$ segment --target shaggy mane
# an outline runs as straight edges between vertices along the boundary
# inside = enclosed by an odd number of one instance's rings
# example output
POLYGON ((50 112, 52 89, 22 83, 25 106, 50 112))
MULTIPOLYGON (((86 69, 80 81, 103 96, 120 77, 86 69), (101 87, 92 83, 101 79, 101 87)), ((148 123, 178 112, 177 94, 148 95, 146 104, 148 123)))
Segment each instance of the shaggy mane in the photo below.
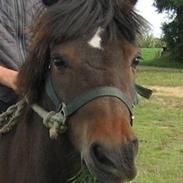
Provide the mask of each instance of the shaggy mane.
POLYGON ((18 83, 20 91, 23 95, 27 95, 31 102, 35 102, 38 98, 41 93, 44 89, 44 82, 46 78, 48 70, 49 64, 49 45, 55 43, 59 43, 70 40, 74 40, 80 38, 88 38, 92 36, 96 31, 99 27, 103 28, 105 35, 105 41, 114 40, 124 39, 129 42, 134 43, 137 34, 143 30, 144 26, 144 19, 136 13, 133 8, 136 1, 134 0, 59 0, 58 2, 48 8, 43 14, 35 27, 34 32, 34 38, 32 46, 32 50, 29 55, 19 74, 18 83))

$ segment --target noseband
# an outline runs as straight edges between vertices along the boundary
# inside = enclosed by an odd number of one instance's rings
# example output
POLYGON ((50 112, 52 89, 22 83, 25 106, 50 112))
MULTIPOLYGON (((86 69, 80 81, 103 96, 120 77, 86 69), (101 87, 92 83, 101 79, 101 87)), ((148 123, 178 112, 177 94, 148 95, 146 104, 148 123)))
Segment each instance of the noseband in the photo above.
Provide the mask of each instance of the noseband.
POLYGON ((46 89, 47 94, 52 101, 55 105, 56 106, 60 106, 61 103, 63 107, 63 105, 66 106, 62 108, 63 112, 67 118, 73 114, 83 106, 88 103, 95 99, 102 97, 113 97, 117 98, 123 102, 129 110, 132 119, 133 110, 132 110, 135 105, 136 105, 137 101, 131 102, 131 101, 127 95, 119 89, 115 87, 107 86, 101 86, 94 89, 88 91, 80 95, 70 102, 71 103, 66 104, 63 102, 61 102, 56 93, 52 84, 52 83, 50 76, 47 80, 46 89))
MULTIPOLYGON (((102 97, 114 97, 118 99, 123 103, 125 104, 130 114, 130 121, 131 125, 133 124, 133 120, 134 118, 133 113, 133 109, 134 107, 137 103, 137 96, 135 93, 135 99, 134 101, 130 100, 127 94, 123 92, 119 89, 115 87, 109 86, 101 86, 88 91, 78 96, 69 103, 67 104, 60 100, 55 91, 50 77, 48 77, 46 83, 46 93, 57 108, 57 112, 52 111, 50 112, 45 111, 45 110, 36 104, 32 104, 32 109, 43 118, 43 123, 46 127, 50 129, 50 137, 53 138, 57 138, 58 134, 58 133, 62 133, 65 132, 66 128, 66 124, 65 123, 68 117, 72 115, 78 110, 86 104, 87 104, 95 99, 102 97)), ((152 91, 148 89, 142 87, 138 85, 135 85, 135 86, 137 93, 138 93, 146 98, 149 98, 152 93, 152 91)))

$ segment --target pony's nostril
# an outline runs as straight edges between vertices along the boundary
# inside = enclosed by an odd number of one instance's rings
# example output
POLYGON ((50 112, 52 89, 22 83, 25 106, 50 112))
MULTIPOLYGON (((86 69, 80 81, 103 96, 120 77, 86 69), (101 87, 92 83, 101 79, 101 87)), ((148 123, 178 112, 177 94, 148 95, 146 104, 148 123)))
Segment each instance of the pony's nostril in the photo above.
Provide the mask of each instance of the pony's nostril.
POLYGON ((110 167, 114 167, 114 165, 112 161, 107 157, 106 149, 103 149, 105 148, 101 146, 103 145, 95 144, 92 146, 91 152, 93 157, 96 161, 102 165, 108 166, 110 167))
POLYGON ((127 142, 129 143, 123 144, 119 147, 113 147, 106 148, 108 147, 99 143, 94 143, 90 146, 89 155, 86 160, 87 165, 91 165, 95 173, 99 173, 102 175, 106 175, 110 177, 113 177, 114 182, 120 182, 118 181, 122 179, 125 180, 130 180, 136 176, 136 171, 134 157, 135 159, 135 147, 138 141, 134 140, 135 141, 131 140, 127 142))

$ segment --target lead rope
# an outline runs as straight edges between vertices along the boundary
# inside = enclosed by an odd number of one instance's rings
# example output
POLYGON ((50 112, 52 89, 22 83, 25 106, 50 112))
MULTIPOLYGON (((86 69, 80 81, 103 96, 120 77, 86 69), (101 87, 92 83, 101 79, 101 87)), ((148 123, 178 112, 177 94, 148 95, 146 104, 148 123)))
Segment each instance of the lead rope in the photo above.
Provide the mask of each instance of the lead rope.
POLYGON ((10 132, 13 128, 18 122, 17 118, 21 115, 24 108, 26 104, 26 102, 25 98, 21 100, 7 109, 7 111, 1 114, 0 115, 0 135, 3 134, 10 132))
MULTIPOLYGON (((64 133, 66 130, 66 124, 65 126, 66 116, 64 110, 65 105, 63 103, 61 109, 59 112, 53 112, 55 111, 48 112, 38 105, 36 104, 32 104, 31 107, 42 119, 43 117, 43 123, 49 130, 49 134, 51 139, 57 139, 59 134, 62 133, 64 133)), ((22 113, 23 109, 24 109, 28 102, 26 98, 24 98, 18 102, 7 109, 7 111, 1 114, 0 117, 0 135, 2 135, 9 132, 16 126, 19 121, 18 118, 22 113)))

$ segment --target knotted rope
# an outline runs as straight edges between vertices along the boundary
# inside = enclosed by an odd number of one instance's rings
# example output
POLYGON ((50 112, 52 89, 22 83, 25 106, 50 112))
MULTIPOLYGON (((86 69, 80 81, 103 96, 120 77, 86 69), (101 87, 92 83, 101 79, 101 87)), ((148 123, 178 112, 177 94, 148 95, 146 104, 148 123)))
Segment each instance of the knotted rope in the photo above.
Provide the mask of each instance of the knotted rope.
MULTIPOLYGON (((65 124, 66 118, 62 109, 63 109, 64 105, 59 112, 53 112, 55 111, 48 112, 38 105, 36 104, 31 105, 31 107, 41 118, 43 118, 43 125, 49 129, 50 138, 53 139, 57 139, 59 134, 62 133, 66 132, 66 128, 65 124)), ((21 115, 24 108, 27 105, 28 101, 26 98, 24 98, 18 102, 14 105, 8 108, 6 112, 2 113, 0 116, 0 134, 4 134, 10 132, 16 125, 19 122, 18 117, 21 115)))
POLYGON ((19 121, 17 119, 22 113, 23 110, 26 104, 26 100, 24 99, 21 100, 14 105, 13 105, 7 109, 7 111, 1 114, 0 115, 0 134, 4 134, 7 133, 12 130, 15 125, 16 127, 16 125, 19 121))
POLYGON ((67 130, 65 122, 66 120, 66 116, 63 109, 65 107, 63 103, 62 105, 62 109, 57 112, 54 111, 48 112, 38 105, 36 104, 34 104, 31 106, 34 111, 43 119, 43 123, 45 127, 49 129, 49 134, 51 139, 57 139, 59 134, 63 133, 67 130))

